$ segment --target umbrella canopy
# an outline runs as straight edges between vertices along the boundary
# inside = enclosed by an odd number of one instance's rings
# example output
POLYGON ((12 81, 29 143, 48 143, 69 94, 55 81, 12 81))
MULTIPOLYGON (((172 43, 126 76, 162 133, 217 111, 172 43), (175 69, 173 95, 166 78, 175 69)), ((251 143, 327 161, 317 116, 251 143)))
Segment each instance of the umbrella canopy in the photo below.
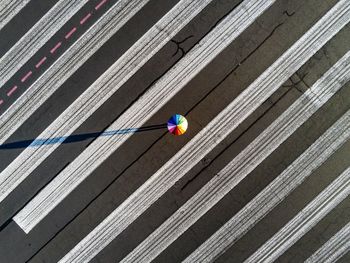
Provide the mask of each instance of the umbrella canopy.
POLYGON ((188 123, 185 117, 179 114, 175 114, 169 119, 167 124, 169 132, 175 135, 181 135, 185 133, 188 127, 188 123))

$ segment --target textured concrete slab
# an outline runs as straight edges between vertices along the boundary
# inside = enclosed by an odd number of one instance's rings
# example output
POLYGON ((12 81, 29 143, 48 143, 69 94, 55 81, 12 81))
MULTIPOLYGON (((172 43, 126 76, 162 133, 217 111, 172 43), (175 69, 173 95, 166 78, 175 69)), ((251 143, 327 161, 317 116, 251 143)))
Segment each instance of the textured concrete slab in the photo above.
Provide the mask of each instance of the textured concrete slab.
MULTIPOLYGON (((133 134, 109 156, 102 154, 87 177, 64 198, 33 228, 26 234, 12 219, 33 197, 67 167, 85 150, 100 140, 96 136, 86 137, 81 135, 100 132, 117 120, 135 102, 173 67, 180 64, 182 59, 223 19, 243 1, 214 0, 177 33, 90 116, 73 132, 73 136, 83 136, 82 140, 61 144, 42 162, 35 164, 30 174, 0 205, 0 262, 58 262, 112 212, 122 204, 155 173, 170 160, 175 164, 181 159, 173 158, 234 100, 239 96, 307 31, 341 0, 277 0, 272 6, 201 70, 164 104, 154 106, 159 108, 141 126, 161 125, 174 113, 184 114, 189 122, 189 129, 183 136, 175 137, 162 129, 133 134)), ((234 124, 235 128, 224 138, 216 138, 210 151, 191 163, 187 172, 178 180, 172 175, 174 182, 162 196, 155 191, 150 197, 159 196, 138 218, 130 219, 130 224, 103 249, 92 258, 92 262, 120 262, 165 222, 173 218, 177 210, 199 192, 205 198, 216 193, 200 190, 220 171, 247 148, 268 127, 296 101, 302 98, 310 89, 349 49, 350 28, 348 24, 333 36, 316 53, 311 55, 296 72, 289 72, 290 77, 282 81, 263 103, 239 114, 249 113, 244 119, 234 124)), ((154 262, 182 262, 258 195, 350 109, 350 83, 342 83, 343 88, 338 91, 314 114, 258 165, 219 201, 188 225, 183 226, 184 232, 169 243, 159 243, 161 249, 153 256, 154 262)), ((179 1, 169 0, 151 0, 121 28, 69 77, 63 74, 62 85, 19 126, 6 142, 18 146, 7 150, 0 147, 0 170, 4 171, 26 148, 24 141, 35 139, 161 18, 179 1)), ((349 142, 346 142, 315 170, 300 184, 294 189, 234 244, 226 243, 227 249, 215 262, 244 262, 296 216, 349 166, 349 142)), ((66 23, 8 80, 9 88, 0 92, 0 113, 2 113, 51 66, 58 62, 50 56, 57 53, 57 60, 119 0, 90 0, 66 23), (23 86, 12 89, 39 62, 38 71, 26 77, 23 86), (70 33, 69 41, 56 45, 70 33), (41 62, 47 51, 51 58, 41 62), (97 10, 92 16, 86 16, 90 10, 97 10), (76 25, 80 25, 79 30, 71 31, 76 25)), ((281 243, 282 253, 278 253, 277 262, 304 262, 320 249, 336 256, 340 242, 334 239, 349 222, 349 199, 345 198, 311 228, 289 244, 281 243), (325 245, 331 240, 332 246, 325 245)), ((0 54, 4 54, 58 1, 47 1, 36 5, 31 0, 0 32, 0 39, 7 35, 6 41, 0 41, 0 54)), ((338 262, 348 262, 350 255, 342 253, 338 262)), ((209 138, 215 127, 202 136, 209 138)), ((135 114, 143 114, 141 106, 135 114)), ((107 144, 113 145, 114 141, 111 137, 107 144)), ((257 152, 241 160, 246 161, 257 152)), ((178 218, 191 215, 186 212, 178 218)), ((145 255, 153 250, 144 249, 145 255)), ((259 96, 253 92, 251 98, 259 96)), ((105 28, 107 34, 112 32, 105 28)))

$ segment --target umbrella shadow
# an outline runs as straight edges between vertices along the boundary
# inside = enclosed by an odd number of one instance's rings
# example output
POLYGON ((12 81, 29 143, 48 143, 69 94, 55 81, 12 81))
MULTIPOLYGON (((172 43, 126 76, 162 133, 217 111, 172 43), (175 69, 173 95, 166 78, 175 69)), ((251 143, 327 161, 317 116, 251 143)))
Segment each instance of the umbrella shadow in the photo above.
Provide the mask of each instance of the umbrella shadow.
POLYGON ((57 137, 52 138, 34 139, 25 140, 13 142, 0 145, 0 149, 13 149, 31 147, 38 147, 46 145, 57 144, 57 143, 64 144, 72 143, 82 141, 89 139, 94 138, 105 136, 111 136, 142 132, 168 128, 167 127, 167 124, 162 124, 158 125, 147 126, 138 128, 130 128, 117 130, 105 131, 90 133, 79 134, 67 136, 57 137))

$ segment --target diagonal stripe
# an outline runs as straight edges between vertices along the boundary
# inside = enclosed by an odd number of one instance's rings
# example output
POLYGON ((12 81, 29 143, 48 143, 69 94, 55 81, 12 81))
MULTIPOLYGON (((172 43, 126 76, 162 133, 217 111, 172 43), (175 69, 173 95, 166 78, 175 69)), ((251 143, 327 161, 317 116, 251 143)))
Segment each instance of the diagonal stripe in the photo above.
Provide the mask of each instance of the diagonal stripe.
POLYGON ((350 194, 350 166, 335 180, 325 189, 310 203, 302 210, 290 221, 271 238, 252 255, 244 263, 253 262, 273 262, 291 246, 295 243, 342 201, 350 194))
MULTIPOLYGON (((3 113, 0 119, 0 143, 3 144, 38 108, 68 79, 106 42, 123 26, 145 5, 150 1, 148 0, 120 0, 113 6, 86 32, 62 55, 54 63, 39 79, 35 81, 15 103, 3 113)), ((72 35, 73 30, 68 33, 72 35)))
MULTIPOLYGON (((350 80, 350 52, 318 81, 276 120, 223 169, 168 219, 132 252, 122 261, 125 262, 151 261, 156 257, 190 227, 201 217, 215 205, 261 163, 299 127, 315 112, 334 94, 341 88, 341 83, 350 80), (347 65, 346 69, 342 68, 347 65), (334 81, 335 77, 338 81, 334 81)), ((215 247, 216 240, 204 249, 205 255, 197 254, 200 258, 189 257, 185 262, 210 262, 214 259, 216 254, 210 248, 215 247), (209 255, 207 249, 212 252, 209 255)), ((266 192, 270 198, 275 196, 281 186, 279 183, 277 188, 270 189, 266 192)), ((300 171, 300 165, 293 165, 291 170, 286 169, 295 176, 298 174, 295 170, 300 171)), ((317 157, 319 153, 319 147, 313 155, 306 154, 306 158, 317 157)), ((342 121, 342 125, 349 129, 350 123, 342 121)), ((284 173, 282 182, 285 183, 285 176, 292 176, 284 173)), ((348 115, 346 121, 350 121, 350 110, 348 115)), ((279 202, 282 194, 278 194, 278 200, 279 202)), ((330 143, 324 140, 323 141, 327 145, 330 143)), ((293 183, 302 183, 298 180, 293 183)), ((348 133, 347 139, 350 135, 350 129, 348 133)), ((297 162, 305 161, 306 160, 302 159, 297 162)), ((246 218, 242 222, 247 223, 246 218)), ((253 205, 257 204, 256 199, 253 205)), ((257 218, 256 213, 253 218, 257 218)), ((334 140, 339 137, 333 137, 334 140)), ((340 130, 344 133, 344 129, 340 130)), ((342 139, 342 143, 346 140, 342 139)))
POLYGON ((187 172, 237 126, 244 118, 248 116, 281 85, 305 62, 343 27, 350 21, 350 7, 347 3, 347 0, 340 0, 324 17, 267 70, 196 136, 160 169, 144 184, 116 209, 101 223, 69 252, 60 262, 69 262, 73 261, 78 262, 89 260, 100 251, 159 198, 187 172), (174 166, 179 168, 174 174, 174 166), (214 131, 209 134, 207 130, 214 131))
POLYGON ((89 0, 61 0, 55 4, 53 8, 46 14, 0 59, 0 89, 37 51, 85 4, 89 0))
POLYGON ((95 6, 95 10, 98 10, 99 9, 105 4, 107 0, 102 0, 95 6))
MULTIPOLYGON (((41 138, 47 138, 64 137, 68 136, 90 116, 139 69, 175 35, 201 11, 205 7, 213 0, 198 1, 186 0, 182 0, 157 23, 100 77, 38 137, 41 138)), ((23 151, 0 175, 0 202, 35 169, 35 167, 61 144, 57 143, 37 148, 30 147, 23 151)))
MULTIPOLYGON (((270 6, 273 1, 259 1, 265 5, 256 5, 257 1, 251 1, 251 5, 252 11, 248 13, 246 8, 248 8, 247 2, 240 6, 220 24, 197 45, 172 69, 158 82, 136 103, 132 106, 115 122, 107 130, 114 130, 114 127, 125 128, 135 124, 141 125, 147 121, 153 115, 202 69, 214 58, 246 28, 265 10, 270 6)), ((85 178, 124 142, 132 135, 126 135, 115 138, 100 138, 89 146, 75 161, 64 170, 44 189, 25 207, 17 218, 17 223, 27 232, 38 223, 85 178)))
POLYGON ((30 0, 1 0, 0 3, 0 30, 15 16, 28 4, 30 0))
POLYGON ((211 262, 216 259, 253 227, 275 207, 285 199, 293 190, 310 176, 314 170, 321 166, 324 162, 350 138, 350 111, 349 111, 329 129, 283 172, 260 193, 254 198, 242 209, 204 243, 187 258, 184 262, 211 262))
POLYGON ((304 263, 332 263, 336 262, 343 256, 350 251, 350 223, 345 226, 338 232, 328 241, 321 247, 309 258, 304 263))

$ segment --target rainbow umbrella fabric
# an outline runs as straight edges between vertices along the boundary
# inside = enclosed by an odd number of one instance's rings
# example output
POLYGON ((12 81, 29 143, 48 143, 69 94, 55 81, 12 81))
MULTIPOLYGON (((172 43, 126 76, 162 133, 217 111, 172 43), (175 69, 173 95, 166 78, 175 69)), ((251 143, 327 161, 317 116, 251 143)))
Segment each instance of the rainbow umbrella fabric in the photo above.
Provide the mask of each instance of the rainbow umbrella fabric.
POLYGON ((175 114, 169 119, 167 125, 169 132, 175 135, 181 135, 185 133, 188 127, 188 123, 185 117, 181 115, 177 114, 175 114))

